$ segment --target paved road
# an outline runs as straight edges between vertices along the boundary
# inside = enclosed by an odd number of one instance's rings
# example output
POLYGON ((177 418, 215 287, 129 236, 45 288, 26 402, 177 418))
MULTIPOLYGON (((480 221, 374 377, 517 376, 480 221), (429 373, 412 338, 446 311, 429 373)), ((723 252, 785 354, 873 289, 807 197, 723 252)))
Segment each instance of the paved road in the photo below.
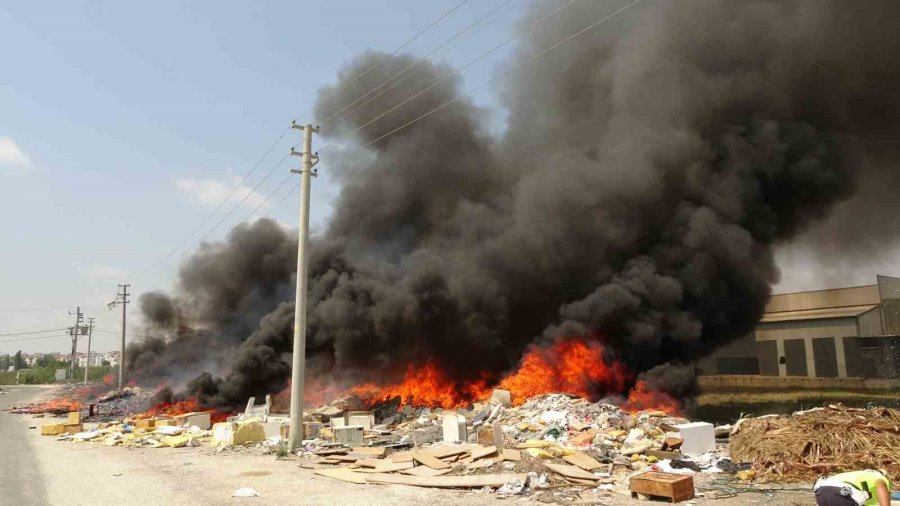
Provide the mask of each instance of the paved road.
MULTIPOLYGON (((44 481, 40 471, 40 467, 27 437, 27 417, 10 414, 5 411, 0 411, 0 497, 3 504, 30 505, 42 505, 47 504, 44 481)), ((0 395, 0 410, 4 410, 13 405, 26 404, 29 400, 46 391, 37 387, 5 385, 1 387, 4 393, 0 395)))

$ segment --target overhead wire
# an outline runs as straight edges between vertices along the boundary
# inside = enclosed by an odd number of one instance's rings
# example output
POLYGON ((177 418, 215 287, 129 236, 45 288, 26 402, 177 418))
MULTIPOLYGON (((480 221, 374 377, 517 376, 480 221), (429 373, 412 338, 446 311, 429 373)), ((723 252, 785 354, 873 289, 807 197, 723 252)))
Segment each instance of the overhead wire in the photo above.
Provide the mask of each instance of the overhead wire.
MULTIPOLYGON (((525 28, 517 32, 512 36, 467 63, 461 67, 450 72, 431 84, 399 103, 351 131, 348 135, 352 135, 372 124, 406 104, 432 89, 447 80, 459 74, 480 61, 499 50, 552 17, 575 2, 575 0, 569 0, 565 3, 542 17, 525 28)), ((641 0, 636 0, 636 3, 641 0)))
POLYGON ((12 339, 0 340, 0 344, 13 342, 28 341, 44 339, 58 338, 65 337, 70 337, 66 334, 61 334, 57 335, 53 335, 32 337, 24 338, 12 339))
POLYGON ((274 149, 279 144, 291 127, 287 126, 281 133, 275 141, 265 152, 232 190, 225 196, 211 213, 181 242, 158 262, 151 267, 139 277, 142 278, 155 271, 197 234, 212 218, 234 195, 257 169, 263 161, 274 149))
POLYGON ((0 336, 11 336, 28 335, 44 333, 62 331, 69 330, 66 328, 61 328, 57 329, 51 329, 41 330, 27 331, 11 332, 9 331, 0 333, 0 336))
POLYGON ((367 92, 343 108, 333 113, 322 121, 323 128, 337 123, 359 109, 419 72, 426 62, 449 44, 455 41, 460 42, 466 38, 462 36, 471 31, 470 35, 477 32, 471 30, 497 12, 516 0, 506 0, 441 44, 424 56, 411 62, 402 69, 367 92), (361 104, 356 105, 359 101, 364 99, 386 84, 407 72, 412 68, 417 69, 382 90, 361 104), (346 110, 353 107, 350 111, 346 110))
POLYGON ((459 95, 452 99, 447 101, 423 114, 392 130, 381 136, 376 138, 360 147, 365 148, 381 140, 402 130, 436 112, 460 100, 460 99, 471 95, 485 86, 499 79, 507 76, 517 69, 546 54, 560 46, 583 34, 631 7, 641 2, 643 0, 634 0, 634 1, 573 34, 516 64, 503 72, 489 79, 459 95))
MULTIPOLYGON (((219 203, 195 229, 173 249, 161 259, 143 273, 139 278, 144 278, 153 273, 165 269, 166 261, 187 244, 199 231, 203 229, 243 185, 280 142, 292 127, 288 126, 283 130, 272 144, 243 177, 237 185, 219 203)), ((466 4, 470 0, 462 0, 446 11, 428 25, 392 51, 392 56, 405 48, 442 21, 466 4)), ((330 98, 336 96, 349 86, 379 66, 385 59, 381 59, 340 87, 326 96, 330 98)), ((296 123, 313 111, 313 107, 310 108, 292 121, 296 123)))
MULTIPOLYGON (((201 237, 198 242, 202 242, 220 227, 238 209, 253 195, 258 195, 256 192, 264 182, 270 178, 284 163, 289 157, 291 153, 287 153, 280 159, 252 189, 245 194, 243 198, 210 229, 201 237)), ((175 265, 190 252, 186 249, 181 255, 170 262, 151 272, 151 273, 164 272, 175 265)))

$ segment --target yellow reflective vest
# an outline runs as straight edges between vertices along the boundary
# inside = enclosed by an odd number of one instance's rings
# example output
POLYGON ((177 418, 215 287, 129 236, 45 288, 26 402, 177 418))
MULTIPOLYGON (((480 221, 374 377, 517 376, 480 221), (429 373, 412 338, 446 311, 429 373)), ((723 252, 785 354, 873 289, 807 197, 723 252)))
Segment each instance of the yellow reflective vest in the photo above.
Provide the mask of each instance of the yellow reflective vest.
POLYGON ((830 480, 838 480, 851 485, 858 489, 869 493, 869 500, 866 501, 865 506, 878 506, 878 501, 876 494, 877 481, 883 481, 887 487, 888 491, 891 491, 892 485, 890 481, 886 476, 879 472, 874 470, 863 470, 843 473, 830 477, 830 480))

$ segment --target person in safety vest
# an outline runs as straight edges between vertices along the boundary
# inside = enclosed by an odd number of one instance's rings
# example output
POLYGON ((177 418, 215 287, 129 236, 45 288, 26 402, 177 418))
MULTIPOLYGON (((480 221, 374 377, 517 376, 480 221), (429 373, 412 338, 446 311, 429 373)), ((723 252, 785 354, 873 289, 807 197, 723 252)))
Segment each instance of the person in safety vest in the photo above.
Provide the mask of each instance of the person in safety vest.
POLYGON ((868 470, 864 470, 838 474, 827 478, 819 478, 814 487, 817 506, 890 506, 891 482, 884 471, 868 470))

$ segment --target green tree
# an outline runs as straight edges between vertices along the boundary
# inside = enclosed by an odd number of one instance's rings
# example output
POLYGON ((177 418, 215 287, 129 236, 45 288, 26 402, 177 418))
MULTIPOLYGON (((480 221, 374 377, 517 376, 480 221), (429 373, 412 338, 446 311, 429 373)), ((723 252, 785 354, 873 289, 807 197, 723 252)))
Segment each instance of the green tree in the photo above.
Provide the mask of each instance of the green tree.
POLYGON ((14 365, 16 370, 17 370, 25 368, 25 363, 23 358, 22 357, 22 353, 20 349, 14 356, 12 365, 14 365))

